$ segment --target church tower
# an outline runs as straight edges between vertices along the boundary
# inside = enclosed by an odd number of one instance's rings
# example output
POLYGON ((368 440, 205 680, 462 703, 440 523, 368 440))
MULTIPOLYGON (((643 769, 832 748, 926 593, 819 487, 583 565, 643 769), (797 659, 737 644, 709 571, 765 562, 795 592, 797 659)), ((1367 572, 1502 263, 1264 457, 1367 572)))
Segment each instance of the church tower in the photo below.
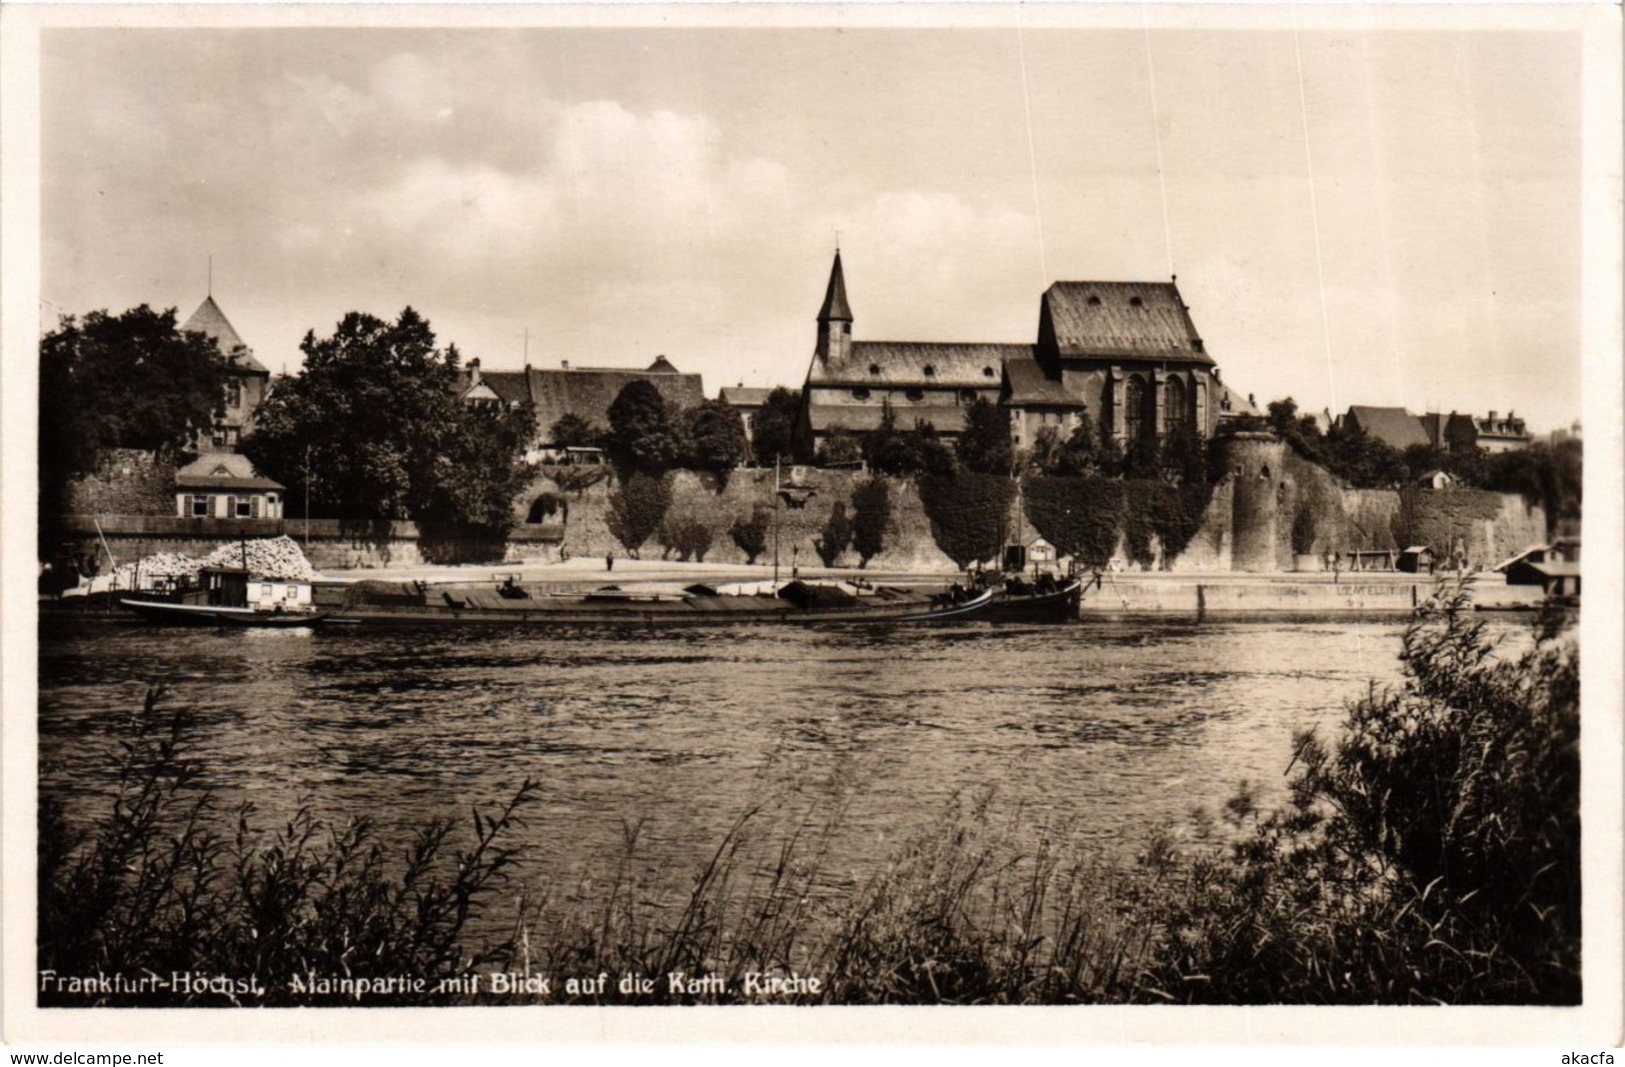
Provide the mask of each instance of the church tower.
POLYGON ((852 316, 846 296, 840 253, 837 248, 824 302, 818 317, 816 357, 826 365, 846 363, 851 351, 852 316))

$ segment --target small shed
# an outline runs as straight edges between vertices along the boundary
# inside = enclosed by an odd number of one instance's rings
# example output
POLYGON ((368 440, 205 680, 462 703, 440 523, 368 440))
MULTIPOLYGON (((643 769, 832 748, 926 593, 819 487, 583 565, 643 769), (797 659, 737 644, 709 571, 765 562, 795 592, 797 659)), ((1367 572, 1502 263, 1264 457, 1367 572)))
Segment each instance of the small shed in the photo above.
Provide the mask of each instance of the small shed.
POLYGON ((1426 473, 1420 478, 1419 483, 1422 488, 1432 490, 1442 490, 1454 488, 1456 484, 1456 478, 1444 470, 1434 470, 1426 473))
POLYGON ((1511 564, 1506 571, 1508 585, 1539 585, 1548 596, 1578 596, 1580 592, 1580 564, 1558 561, 1534 562, 1524 559, 1511 564))
POLYGON ((1035 565, 1055 562, 1057 558, 1056 548, 1040 536, 1026 545, 1028 561, 1035 565))
POLYGON ((1435 563, 1435 556, 1433 551, 1429 546, 1409 546, 1401 552, 1397 561, 1397 570, 1408 573, 1418 573, 1424 570, 1431 570, 1435 563))

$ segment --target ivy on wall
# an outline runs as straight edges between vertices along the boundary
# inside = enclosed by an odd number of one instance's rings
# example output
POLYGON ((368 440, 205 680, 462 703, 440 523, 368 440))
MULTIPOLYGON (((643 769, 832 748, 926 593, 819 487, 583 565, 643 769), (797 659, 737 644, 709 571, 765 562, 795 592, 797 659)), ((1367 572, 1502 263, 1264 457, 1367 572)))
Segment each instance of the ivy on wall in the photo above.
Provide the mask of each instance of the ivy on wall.
POLYGON ((952 475, 924 475, 918 481, 921 500, 930 523, 931 533, 939 548, 961 568, 999 557, 1003 545, 1008 511, 1015 494, 1015 482, 1006 476, 963 472, 952 475))

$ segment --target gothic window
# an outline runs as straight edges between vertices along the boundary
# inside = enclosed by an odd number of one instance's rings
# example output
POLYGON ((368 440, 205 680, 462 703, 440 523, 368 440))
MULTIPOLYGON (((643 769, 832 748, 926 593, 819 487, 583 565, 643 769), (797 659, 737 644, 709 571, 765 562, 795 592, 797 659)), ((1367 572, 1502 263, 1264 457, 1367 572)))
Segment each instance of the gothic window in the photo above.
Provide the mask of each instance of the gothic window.
POLYGON ((1128 440, 1132 442, 1139 441, 1147 429, 1144 417, 1148 393, 1143 381, 1137 374, 1128 379, 1125 389, 1125 427, 1128 440))
POLYGON ((1184 382, 1179 377, 1172 377, 1167 381, 1165 397, 1165 433, 1171 433, 1186 423, 1186 391, 1184 382))

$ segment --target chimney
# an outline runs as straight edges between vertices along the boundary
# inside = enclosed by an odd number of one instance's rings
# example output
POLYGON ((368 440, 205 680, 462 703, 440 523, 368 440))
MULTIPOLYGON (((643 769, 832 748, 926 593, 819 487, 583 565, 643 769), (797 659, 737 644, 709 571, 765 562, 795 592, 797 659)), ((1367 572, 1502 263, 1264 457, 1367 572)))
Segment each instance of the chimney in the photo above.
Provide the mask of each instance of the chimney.
POLYGON ((568 370, 569 368, 569 360, 561 360, 561 369, 568 370))
POLYGON ((470 386, 476 386, 481 382, 480 365, 480 361, 477 356, 469 361, 470 386))
POLYGON ((1492 423, 1496 421, 1497 417, 1497 413, 1494 409, 1488 412, 1488 421, 1492 423))

